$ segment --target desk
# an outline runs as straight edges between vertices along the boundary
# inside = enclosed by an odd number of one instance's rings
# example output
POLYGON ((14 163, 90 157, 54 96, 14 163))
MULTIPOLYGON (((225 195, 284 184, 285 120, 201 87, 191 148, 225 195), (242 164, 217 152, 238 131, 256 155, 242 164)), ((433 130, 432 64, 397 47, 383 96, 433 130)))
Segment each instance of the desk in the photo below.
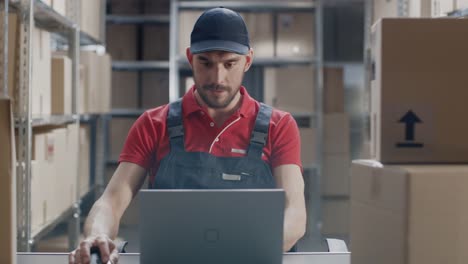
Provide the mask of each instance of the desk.
MULTIPOLYGON (((350 264, 350 252, 311 252, 309 253, 301 252, 299 253, 285 253, 283 259, 283 264, 350 264)), ((68 253, 17 253, 17 264, 63 264, 68 263, 68 253)), ((139 253, 124 253, 120 255, 119 264, 139 264, 139 253)))

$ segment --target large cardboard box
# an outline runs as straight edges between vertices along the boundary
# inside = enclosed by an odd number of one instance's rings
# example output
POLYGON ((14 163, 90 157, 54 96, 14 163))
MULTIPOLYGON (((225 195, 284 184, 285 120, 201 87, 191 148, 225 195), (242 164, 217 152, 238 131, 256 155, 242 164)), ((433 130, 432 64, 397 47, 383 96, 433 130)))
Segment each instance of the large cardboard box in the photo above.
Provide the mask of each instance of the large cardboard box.
POLYGON ((80 1, 81 15, 80 20, 80 29, 84 32, 88 33, 91 36, 98 40, 102 40, 102 36, 104 33, 101 28, 102 22, 102 16, 104 15, 104 11, 102 8, 101 0, 98 1, 87 0, 83 1, 80 1))
POLYGON ((343 68, 335 68, 327 67, 323 69, 324 79, 324 98, 323 112, 327 114, 330 113, 343 113, 344 111, 345 100, 344 99, 344 73, 343 68))
MULTIPOLYGON (((112 108, 116 108, 137 109, 138 107, 138 74, 140 74, 136 72, 122 71, 112 71, 112 104, 111 102, 112 108)), ((152 86, 157 86, 157 83, 153 83, 152 86)))
POLYGON ((321 192, 322 196, 349 196, 350 169, 351 159, 349 153, 341 153, 339 154, 324 154, 323 158, 323 162, 321 182, 321 192))
POLYGON ((468 227, 466 223, 468 219, 468 210, 466 206, 468 199, 468 165, 437 165, 385 166, 377 161, 354 161, 352 165, 351 188, 351 224, 350 238, 352 263, 369 264, 379 263, 384 264, 392 264, 397 263, 408 264, 465 263, 468 256, 468 227))
POLYGON ((34 27, 32 31, 33 42, 32 57, 32 116, 45 116, 51 114, 51 45, 50 32, 34 27))
POLYGON ((466 105, 468 76, 465 69, 468 56, 466 49, 468 45, 468 19, 383 19, 373 27, 373 55, 375 63, 375 78, 371 85, 371 125, 372 157, 385 163, 416 163, 468 162, 468 142, 466 138, 468 131, 468 123, 461 121, 466 119, 467 110, 466 105))
POLYGON ((254 62, 256 58, 270 58, 274 56, 274 41, 273 26, 274 24, 273 19, 273 15, 269 13, 240 13, 244 19, 248 29, 250 40, 250 45, 253 49, 254 53, 254 62))
MULTIPOLYGON (((148 25, 143 28, 143 60, 151 60, 168 61, 169 59, 170 44, 169 33, 169 25, 148 25)), ((185 57, 185 52, 180 54, 185 57)))
POLYGON ((143 109, 149 109, 169 103, 169 77, 167 72, 144 72, 142 78, 143 88, 143 92, 142 103, 143 109))
MULTIPOLYGON (((138 42, 137 25, 128 24, 124 25, 120 24, 108 24, 106 30, 106 36, 107 52, 111 55, 114 60, 137 60, 138 42)), ((153 46, 150 48, 158 50, 157 46, 153 46)), ((143 35, 143 38, 146 38, 146 35, 143 35)))
POLYGON ((83 73, 84 81, 84 87, 85 105, 87 102, 87 109, 83 110, 84 113, 104 113, 110 111, 111 93, 111 57, 107 54, 100 55, 94 52, 88 51, 81 51, 80 56, 81 61, 84 66, 84 75, 83 73))
POLYGON ((52 73, 51 80, 52 78, 51 95, 52 99, 51 100, 52 103, 51 108, 51 113, 55 115, 72 114, 72 68, 71 61, 68 57, 64 56, 54 56, 52 59, 52 73))
POLYGON ((299 131, 301 139, 301 159, 303 167, 309 167, 315 164, 316 162, 317 149, 316 146, 316 129, 314 128, 299 128, 299 131))
POLYGON ((350 201, 347 199, 333 199, 329 200, 322 200, 322 222, 321 233, 326 237, 336 237, 334 236, 343 237, 349 234, 350 205, 350 201))
POLYGON ((276 81, 268 81, 276 87, 267 89, 274 89, 275 98, 274 101, 275 102, 274 106, 282 110, 294 113, 309 113, 314 112, 315 108, 314 97, 315 75, 315 70, 311 67, 292 66, 285 68, 278 68, 274 70, 274 74, 270 74, 268 77, 276 81))
POLYGON ((341 154, 350 152, 350 122, 349 115, 345 113, 335 113, 331 114, 327 114, 323 115, 324 134, 323 137, 324 141, 323 146, 324 153, 329 154, 341 154))
POLYGON ((110 140, 111 138, 110 154, 111 152, 110 159, 114 160, 118 160, 119 157, 122 150, 128 134, 131 127, 136 120, 131 118, 119 119, 115 118, 111 120, 110 140))
POLYGON ((0 246, 2 249, 2 254, 0 254, 0 263, 16 263, 16 235, 17 237, 16 228, 16 172, 15 168, 16 160, 14 132, 14 123, 12 115, 11 101, 6 99, 0 99, 0 143, 1 147, 0 172, 0 177, 2 180, 2 184, 0 184, 0 212, 2 212, 2 217, 0 217, 0 246))
POLYGON ((313 13, 279 13, 277 22, 278 36, 276 47, 276 56, 283 57, 313 57, 315 53, 314 41, 315 17, 313 13))

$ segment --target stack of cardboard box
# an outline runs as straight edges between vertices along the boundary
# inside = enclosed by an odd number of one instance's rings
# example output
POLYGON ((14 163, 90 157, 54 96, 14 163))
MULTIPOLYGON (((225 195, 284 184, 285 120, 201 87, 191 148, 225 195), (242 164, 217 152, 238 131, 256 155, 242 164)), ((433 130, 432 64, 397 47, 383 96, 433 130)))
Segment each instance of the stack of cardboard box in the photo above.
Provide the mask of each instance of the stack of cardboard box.
POLYGON ((83 108, 79 111, 82 113, 103 113, 110 112, 111 92, 111 58, 109 54, 98 54, 92 51, 81 51, 80 56, 80 61, 82 65, 83 71, 81 76, 83 84, 83 92, 80 100, 83 100, 79 103, 83 108))
POLYGON ((468 217, 468 144, 466 138, 468 126, 464 121, 468 112, 466 106, 468 76, 465 63, 468 59, 468 21, 460 19, 384 19, 373 26, 373 55, 375 63, 375 77, 371 85, 371 145, 373 161, 353 161, 351 175, 351 247, 353 263, 465 263, 468 256, 466 249, 468 229, 465 223, 468 217))
POLYGON ((69 208, 76 201, 77 195, 78 174, 79 166, 78 161, 79 147, 78 136, 79 130, 77 124, 71 124, 57 128, 41 128, 35 129, 33 137, 33 156, 31 178, 31 196, 32 206, 31 229, 34 232, 55 219, 69 208))
POLYGON ((324 126, 323 135, 323 151, 321 183, 322 207, 322 234, 328 237, 339 237, 346 238, 349 232, 349 179, 350 151, 350 122, 349 117, 344 108, 344 72, 343 68, 324 68, 324 109, 323 122, 324 126))

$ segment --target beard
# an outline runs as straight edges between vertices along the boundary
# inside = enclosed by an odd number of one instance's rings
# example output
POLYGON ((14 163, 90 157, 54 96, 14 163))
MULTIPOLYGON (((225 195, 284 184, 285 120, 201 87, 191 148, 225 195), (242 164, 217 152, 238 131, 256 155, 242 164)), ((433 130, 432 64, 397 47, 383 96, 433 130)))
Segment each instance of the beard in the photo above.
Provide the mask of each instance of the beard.
POLYGON ((201 98, 208 107, 216 109, 221 109, 227 107, 234 99, 239 89, 239 87, 235 92, 232 87, 228 86, 218 85, 204 85, 198 90, 198 94, 199 94, 201 98), (209 93, 212 91, 224 91, 225 97, 221 98, 214 96, 209 93))

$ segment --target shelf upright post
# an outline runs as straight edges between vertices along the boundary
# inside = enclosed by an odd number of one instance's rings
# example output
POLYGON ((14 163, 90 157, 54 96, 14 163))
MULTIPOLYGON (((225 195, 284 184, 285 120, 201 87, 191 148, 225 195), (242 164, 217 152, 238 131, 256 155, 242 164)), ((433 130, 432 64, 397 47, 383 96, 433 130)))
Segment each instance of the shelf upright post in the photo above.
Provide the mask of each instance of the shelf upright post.
POLYGON ((321 185, 323 154, 323 72, 323 12, 324 4, 322 0, 318 0, 314 3, 316 4, 315 13, 315 56, 316 60, 315 69, 316 76, 315 81, 315 116, 316 138, 315 146, 316 160, 315 173, 311 173, 311 189, 308 190, 311 196, 311 200, 309 206, 309 210, 308 217, 309 221, 308 230, 313 239, 320 238, 321 218, 321 185))
POLYGON ((172 0, 170 10, 170 42, 169 73, 169 102, 173 102, 179 98, 179 77, 178 54, 179 47, 178 42, 178 34, 179 4, 179 0, 172 0))
POLYGON ((0 93, 0 98, 8 98, 9 96, 8 89, 12 89, 12 87, 8 87, 8 26, 9 28, 8 21, 9 21, 8 16, 8 6, 9 0, 0 1, 0 12, 2 15, 0 19, 2 19, 0 29, 3 34, 0 34, 0 53, 2 64, 3 69, 0 73, 0 86, 1 84, 0 93))
POLYGON ((31 115, 32 69, 32 31, 34 26, 33 7, 33 0, 20 0, 20 23, 19 27, 20 33, 20 38, 19 43, 20 47, 19 80, 17 89, 18 93, 18 131, 17 182, 17 203, 18 251, 23 252, 29 252, 33 242, 31 238, 31 164, 32 138, 31 115))
MULTIPOLYGON (((81 109, 79 109, 80 95, 78 90, 80 86, 79 82, 80 48, 80 33, 79 26, 77 23, 70 29, 68 39, 69 47, 68 54, 72 62, 72 114, 77 117, 74 122, 77 126, 78 132, 75 139, 76 146, 80 146, 79 142, 80 136, 79 138, 80 119, 79 117, 81 109)), ((77 246, 80 233, 80 193, 79 189, 80 187, 80 180, 79 182, 80 175, 76 174, 76 190, 75 200, 72 206, 73 210, 72 216, 68 222, 68 228, 69 250, 74 250, 77 246)), ((76 161, 79 165, 80 154, 79 156, 80 150, 78 147, 76 157, 76 161)), ((76 8, 73 12, 77 12, 76 8)))

